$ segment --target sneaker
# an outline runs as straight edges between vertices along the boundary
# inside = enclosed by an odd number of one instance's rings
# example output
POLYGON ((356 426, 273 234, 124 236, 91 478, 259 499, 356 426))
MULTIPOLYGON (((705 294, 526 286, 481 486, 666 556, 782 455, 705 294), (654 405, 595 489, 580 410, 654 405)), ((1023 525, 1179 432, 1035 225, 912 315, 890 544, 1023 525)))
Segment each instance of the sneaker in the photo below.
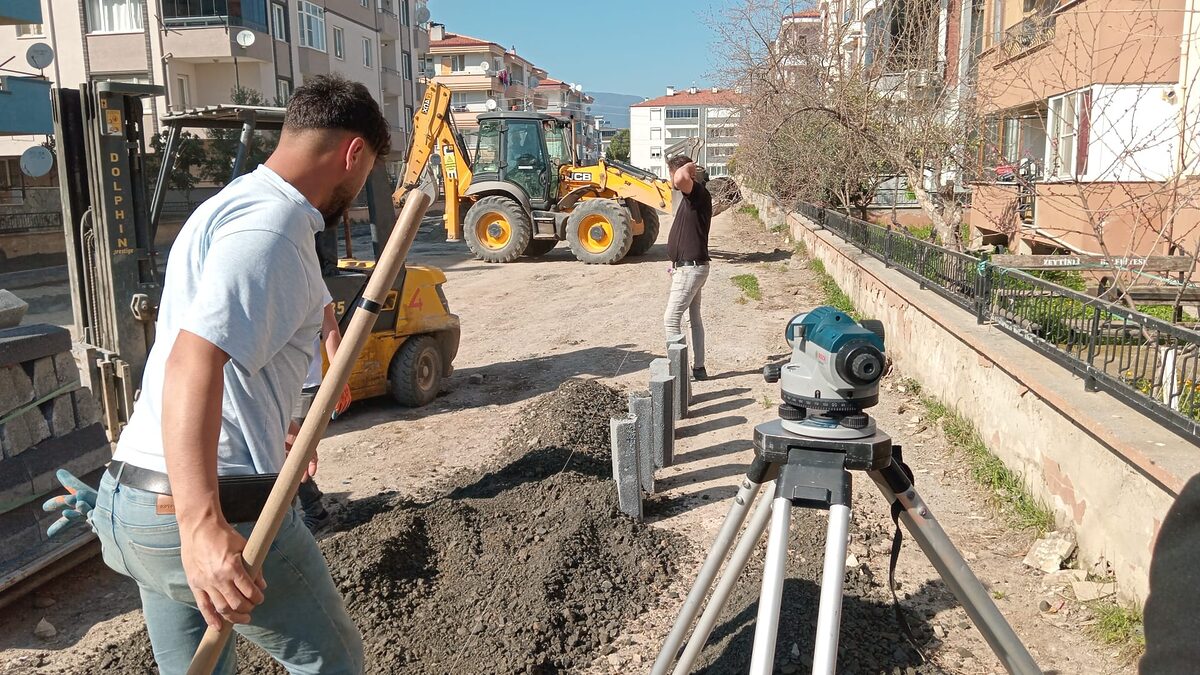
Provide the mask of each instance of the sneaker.
POLYGON ((693 368, 692 372, 693 380, 698 381, 708 380, 708 375, 704 367, 699 368, 693 368))
POLYGON ((303 520, 305 525, 310 531, 314 533, 330 521, 331 515, 323 506, 317 505, 317 508, 309 508, 304 511, 303 520))

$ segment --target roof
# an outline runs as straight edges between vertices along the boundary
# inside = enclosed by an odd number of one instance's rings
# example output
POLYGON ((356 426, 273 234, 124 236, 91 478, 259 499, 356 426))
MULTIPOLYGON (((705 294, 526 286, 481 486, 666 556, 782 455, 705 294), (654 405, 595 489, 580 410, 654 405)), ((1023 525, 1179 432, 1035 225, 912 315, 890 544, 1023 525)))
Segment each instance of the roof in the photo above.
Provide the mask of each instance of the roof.
POLYGON ((814 9, 809 9, 787 15, 782 18, 786 19, 820 19, 820 10, 814 9))
POLYGON ((734 105, 739 101, 737 95, 732 90, 719 90, 715 92, 711 89, 699 89, 694 95, 684 88, 670 96, 663 96, 634 104, 630 107, 694 106, 723 106, 734 105))
POLYGON ((168 113, 160 119, 165 124, 183 127, 218 128, 241 128, 247 119, 253 118, 258 129, 267 130, 278 130, 282 128, 286 109, 278 107, 220 104, 198 108, 192 108, 184 111, 168 113))
POLYGON ((559 80, 552 78, 546 78, 539 81, 538 88, 547 87, 545 88, 556 87, 565 87, 569 85, 559 80))
POLYGON ((446 32, 444 39, 430 42, 430 48, 469 47, 495 47, 504 51, 503 47, 496 43, 460 34, 446 32))

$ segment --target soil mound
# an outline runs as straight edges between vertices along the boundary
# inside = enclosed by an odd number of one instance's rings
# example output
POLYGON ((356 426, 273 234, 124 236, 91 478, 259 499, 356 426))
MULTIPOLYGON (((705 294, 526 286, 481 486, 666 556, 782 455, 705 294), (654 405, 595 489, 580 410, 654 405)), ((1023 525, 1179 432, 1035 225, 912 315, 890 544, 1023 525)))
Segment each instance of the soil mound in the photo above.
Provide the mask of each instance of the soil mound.
MULTIPOLYGON (((420 504, 384 494, 352 504, 345 512, 341 530, 320 542, 333 575, 364 638, 369 673, 557 673, 577 669, 602 654, 626 622, 657 605, 659 593, 676 574, 675 563, 691 551, 683 538, 637 524, 618 512, 612 481, 607 420, 626 409, 622 393, 593 381, 572 380, 526 406, 504 442, 509 464, 465 480, 438 499, 420 504)), ((106 651, 96 660, 105 672, 149 672, 149 649, 144 637, 137 643, 106 651)), ((244 642, 239 646, 239 672, 283 672, 260 651, 244 642)))

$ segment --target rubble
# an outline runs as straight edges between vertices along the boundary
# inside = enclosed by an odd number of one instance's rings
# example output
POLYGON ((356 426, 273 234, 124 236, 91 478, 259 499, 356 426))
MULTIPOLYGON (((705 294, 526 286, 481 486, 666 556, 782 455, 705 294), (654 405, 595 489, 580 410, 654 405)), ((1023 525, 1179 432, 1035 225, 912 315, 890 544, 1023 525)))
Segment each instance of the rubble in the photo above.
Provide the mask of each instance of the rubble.
POLYGON ((1028 567, 1050 573, 1059 571, 1066 560, 1074 553, 1076 545, 1074 533, 1064 530, 1060 530, 1048 534, 1035 542, 1023 562, 1028 567))

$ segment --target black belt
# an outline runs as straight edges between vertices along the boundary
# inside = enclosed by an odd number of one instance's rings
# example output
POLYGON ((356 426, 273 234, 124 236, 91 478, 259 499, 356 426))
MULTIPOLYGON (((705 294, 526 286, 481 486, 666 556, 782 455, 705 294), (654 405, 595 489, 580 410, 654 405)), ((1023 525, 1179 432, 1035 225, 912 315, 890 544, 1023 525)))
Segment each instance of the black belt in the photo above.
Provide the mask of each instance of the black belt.
MULTIPOLYGON (((278 474, 251 474, 218 477, 219 502, 225 519, 232 524, 257 520, 273 487, 278 474)), ((118 461, 111 461, 106 472, 120 484, 164 496, 171 495, 169 480, 166 474, 118 461)))
POLYGON ((700 266, 709 264, 709 261, 685 260, 680 261, 675 261, 672 265, 676 267, 693 266, 700 266))

